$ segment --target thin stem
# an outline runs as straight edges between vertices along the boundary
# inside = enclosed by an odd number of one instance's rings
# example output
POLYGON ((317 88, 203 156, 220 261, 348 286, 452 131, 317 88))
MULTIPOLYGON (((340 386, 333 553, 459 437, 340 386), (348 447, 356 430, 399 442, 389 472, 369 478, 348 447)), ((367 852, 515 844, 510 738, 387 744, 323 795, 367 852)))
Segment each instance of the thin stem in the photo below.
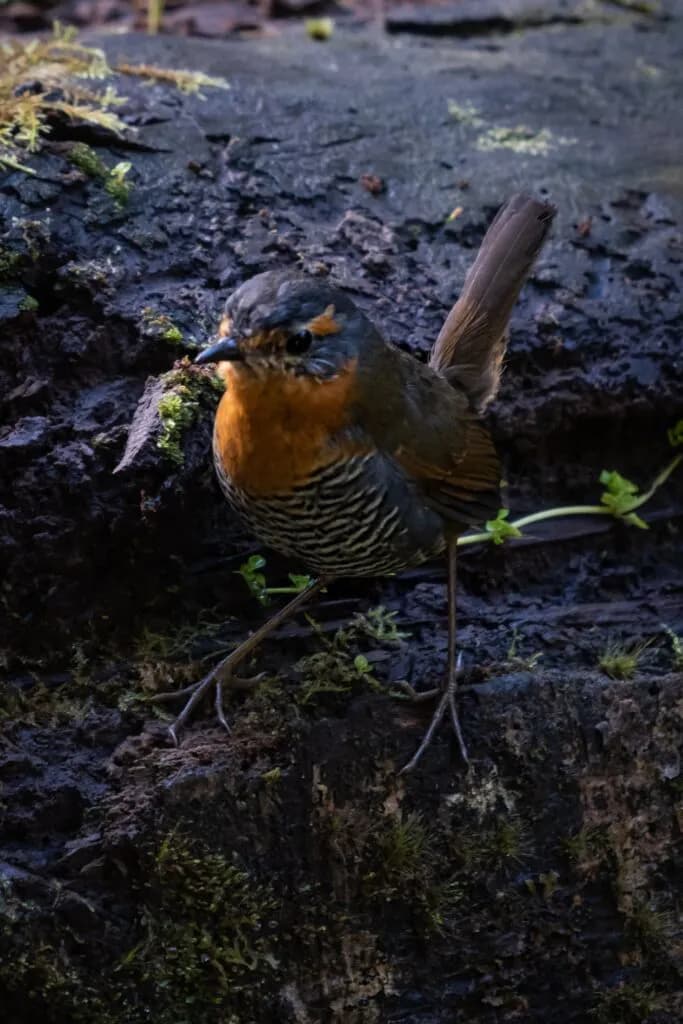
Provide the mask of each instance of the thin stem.
MULTIPOLYGON (((510 526, 519 529, 534 523, 555 518, 577 515, 612 515, 611 511, 604 506, 566 506, 540 511, 510 522, 510 526)), ((493 540, 494 534, 487 532, 479 532, 458 538, 457 545, 464 546, 479 543, 489 542, 493 540)))
MULTIPOLYGON (((509 523, 510 526, 519 529, 534 523, 552 519, 578 515, 610 515, 617 519, 624 518, 604 505, 588 505, 584 506, 566 506, 545 510, 527 515, 509 523)), ((667 479, 683 459, 683 455, 678 455, 672 461, 655 479, 648 490, 635 498, 624 514, 626 515, 644 505, 667 479)), ((494 534, 489 532, 479 532, 459 537, 457 541, 457 546, 464 546, 481 543, 491 542, 494 538, 494 534)))
POLYGON ((296 594, 307 588, 291 586, 290 587, 266 587, 262 592, 268 595, 279 594, 296 594))

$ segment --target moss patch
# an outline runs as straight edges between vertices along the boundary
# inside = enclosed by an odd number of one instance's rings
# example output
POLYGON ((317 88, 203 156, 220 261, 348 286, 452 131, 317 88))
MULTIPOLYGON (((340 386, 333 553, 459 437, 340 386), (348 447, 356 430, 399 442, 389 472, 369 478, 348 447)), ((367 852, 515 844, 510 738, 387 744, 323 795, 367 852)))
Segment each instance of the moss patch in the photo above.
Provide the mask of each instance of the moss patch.
POLYGON ((177 833, 172 833, 163 840, 156 853, 145 895, 141 921, 146 935, 124 958, 120 970, 125 992, 129 980, 136 991, 147 992, 147 1005, 155 1006, 155 1019, 162 1024, 178 1024, 186 1015, 195 1024, 221 1019, 220 1007, 236 1008, 240 992, 256 988, 278 968, 274 953, 275 935, 270 923, 278 905, 268 888, 257 883, 226 856, 177 833))
POLYGON ((183 441, 186 431, 196 420, 202 408, 214 407, 216 395, 223 393, 223 384, 213 372, 190 368, 189 360, 186 360, 161 378, 166 389, 157 406, 158 415, 161 423, 161 430, 157 440, 157 446, 168 459, 177 465, 182 465, 184 461, 183 441))

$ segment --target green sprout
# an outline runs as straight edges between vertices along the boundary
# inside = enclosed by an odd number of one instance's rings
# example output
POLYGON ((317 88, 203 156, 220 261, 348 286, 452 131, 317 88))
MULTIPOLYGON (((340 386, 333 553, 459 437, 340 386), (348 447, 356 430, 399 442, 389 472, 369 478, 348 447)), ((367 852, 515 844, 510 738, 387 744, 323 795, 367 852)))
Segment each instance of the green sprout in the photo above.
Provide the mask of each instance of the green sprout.
POLYGON ((521 655, 518 648, 521 635, 517 627, 513 627, 512 634, 512 638, 507 651, 506 657, 506 661, 511 668, 532 671, 537 667, 538 663, 543 656, 542 651, 537 651, 527 656, 521 655))
POLYGON ((639 494, 637 486, 617 472, 604 470, 600 473, 600 481, 606 488, 601 497, 599 505, 564 506, 533 513, 512 522, 507 522, 509 510, 501 509, 495 519, 487 521, 485 531, 465 535, 457 539, 457 546, 464 546, 492 541, 496 544, 500 544, 511 538, 522 536, 522 528, 541 521, 577 515, 585 516, 610 515, 630 525, 648 529, 647 524, 634 512, 648 502, 683 460, 683 453, 673 459, 656 477, 647 491, 639 494))
POLYGON ((112 197, 118 206, 124 206, 128 201, 133 184, 126 179, 133 165, 127 161, 120 161, 110 169, 89 145, 82 143, 77 143, 71 147, 68 156, 69 161, 89 177, 103 182, 105 191, 112 197))
POLYGON ((491 535, 491 539, 495 545, 501 545, 506 539, 522 537, 522 532, 513 524, 507 522, 510 512, 508 508, 501 508, 498 513, 495 519, 490 520, 485 523, 485 531, 491 535))
POLYGON ((133 165, 127 161, 121 161, 109 170, 104 186, 105 190, 110 194, 118 206, 124 206, 128 201, 133 186, 131 182, 127 180, 127 176, 133 165))
POLYGON ((268 605, 270 596, 278 594, 295 594, 300 593, 311 585, 312 577, 308 575, 289 573, 289 578, 291 585, 287 587, 268 587, 265 575, 261 570, 266 566, 266 559, 261 554, 253 554, 240 566, 238 573, 244 580, 252 596, 256 598, 262 605, 268 605))
POLYGON ((637 506, 639 499, 638 486, 614 470, 612 471, 603 470, 600 475, 600 482, 607 488, 600 498, 601 502, 608 510, 615 517, 624 519, 627 523, 642 529, 648 529, 647 524, 632 510, 637 506))

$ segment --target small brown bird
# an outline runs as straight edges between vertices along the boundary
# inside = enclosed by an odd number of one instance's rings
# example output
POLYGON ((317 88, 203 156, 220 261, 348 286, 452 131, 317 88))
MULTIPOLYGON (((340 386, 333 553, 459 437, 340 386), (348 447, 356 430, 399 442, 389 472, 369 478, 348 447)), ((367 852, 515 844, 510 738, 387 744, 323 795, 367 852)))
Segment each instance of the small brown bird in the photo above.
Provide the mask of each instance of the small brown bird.
POLYGON ((497 392, 512 307, 548 232, 555 212, 552 205, 518 194, 502 207, 488 230, 459 299, 442 327, 427 366, 388 343, 346 294, 328 284, 288 271, 267 271, 246 282, 228 299, 218 339, 198 355, 197 364, 215 362, 227 386, 216 413, 213 448, 215 466, 225 497, 259 539, 319 577, 188 691, 191 696, 170 730, 174 742, 195 705, 211 685, 215 685, 217 718, 228 728, 222 705, 222 686, 244 686, 233 671, 254 647, 312 594, 337 576, 370 576, 393 573, 444 553, 448 560, 449 637, 446 682, 436 711, 419 750, 404 770, 415 766, 448 710, 464 761, 468 760, 456 709, 456 539, 469 527, 496 515, 500 505, 500 466, 490 434, 479 416, 497 392))

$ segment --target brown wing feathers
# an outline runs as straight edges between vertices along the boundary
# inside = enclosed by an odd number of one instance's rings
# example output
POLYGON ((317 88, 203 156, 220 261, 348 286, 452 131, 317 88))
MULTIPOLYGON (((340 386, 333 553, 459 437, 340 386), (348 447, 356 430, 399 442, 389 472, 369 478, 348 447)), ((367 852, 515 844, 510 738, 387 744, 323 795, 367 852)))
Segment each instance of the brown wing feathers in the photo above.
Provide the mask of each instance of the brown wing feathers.
POLYGON ((464 390, 475 410, 482 410, 496 394, 507 340, 507 326, 514 304, 546 237, 555 214, 554 206, 517 193, 501 208, 486 234, 474 263, 467 275, 461 295, 446 319, 431 353, 430 365, 445 375, 464 390))

